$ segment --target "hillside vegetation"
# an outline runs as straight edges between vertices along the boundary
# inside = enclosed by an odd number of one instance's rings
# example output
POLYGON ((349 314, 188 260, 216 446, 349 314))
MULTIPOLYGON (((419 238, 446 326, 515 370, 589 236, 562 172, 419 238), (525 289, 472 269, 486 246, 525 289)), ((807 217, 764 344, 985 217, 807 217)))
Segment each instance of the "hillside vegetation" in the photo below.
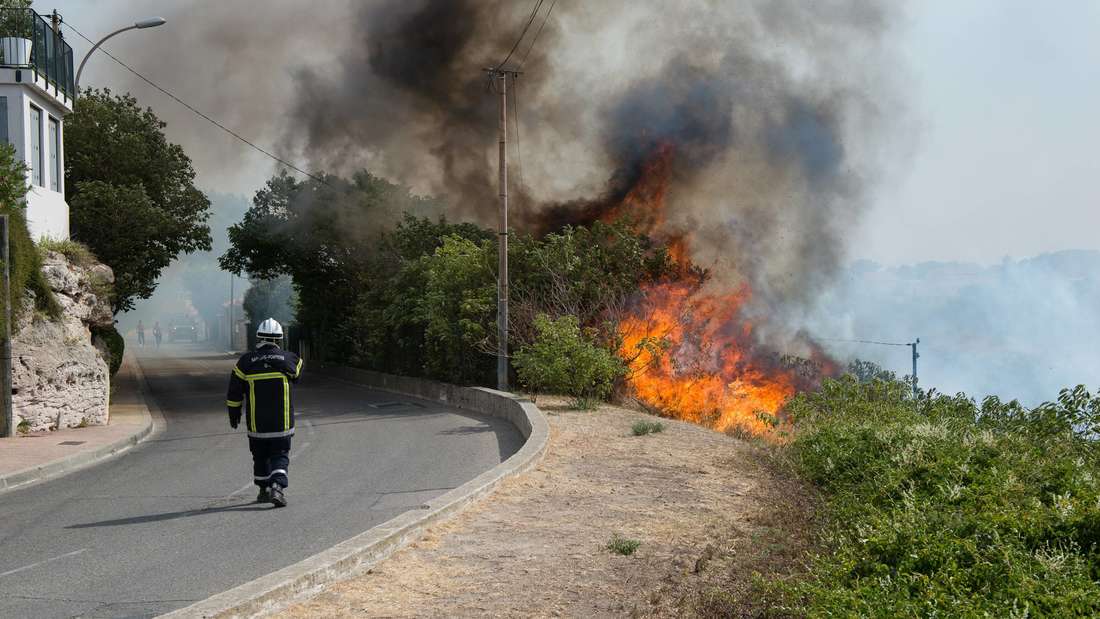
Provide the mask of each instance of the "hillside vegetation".
POLYGON ((1100 616, 1100 449, 1095 439, 1100 428, 1100 399, 1081 387, 1063 391, 1057 401, 1032 408, 988 398, 979 404, 967 397, 923 393, 914 400, 908 385, 882 373, 862 382, 853 375, 825 381, 820 391, 798 395, 788 406, 794 428, 783 454, 795 471, 821 489, 828 503, 820 550, 810 558, 808 571, 797 579, 772 584, 763 615, 911 617, 1100 616))

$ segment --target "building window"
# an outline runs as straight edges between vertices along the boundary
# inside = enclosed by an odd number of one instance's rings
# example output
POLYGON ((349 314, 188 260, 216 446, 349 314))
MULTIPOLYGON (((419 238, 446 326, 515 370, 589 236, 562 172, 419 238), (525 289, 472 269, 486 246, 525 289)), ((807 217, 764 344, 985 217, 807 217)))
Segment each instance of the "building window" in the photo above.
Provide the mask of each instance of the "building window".
POLYGON ((49 156, 50 190, 57 192, 61 191, 60 182, 61 177, 60 154, 61 147, 60 136, 60 125, 57 119, 51 117, 48 119, 49 127, 49 156))
POLYGON ((8 127, 7 104, 7 97, 0 96, 0 139, 4 143, 10 143, 9 138, 8 127))
POLYGON ((42 186, 42 173, 43 169, 42 154, 42 111, 34 106, 30 107, 31 160, 32 184, 38 186, 42 186))

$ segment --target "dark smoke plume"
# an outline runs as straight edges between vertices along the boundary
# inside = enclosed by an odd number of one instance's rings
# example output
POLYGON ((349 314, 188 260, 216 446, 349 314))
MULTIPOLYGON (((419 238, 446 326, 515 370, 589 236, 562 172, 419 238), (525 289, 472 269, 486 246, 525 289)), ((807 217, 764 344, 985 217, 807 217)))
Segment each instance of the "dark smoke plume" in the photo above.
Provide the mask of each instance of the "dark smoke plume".
MULTIPOLYGON (((877 171, 872 158, 888 117, 897 116, 887 35, 894 16, 887 3, 847 0, 812 3, 790 0, 660 2, 560 0, 518 78, 521 150, 512 150, 513 211, 517 225, 533 229, 594 219, 619 203, 661 152, 668 152, 666 207, 654 233, 686 240, 692 259, 716 275, 715 285, 751 284, 757 311, 786 312, 791 319, 835 272, 845 253, 845 237, 865 209, 867 190, 877 171)), ((493 222, 496 205, 496 101, 481 70, 502 60, 531 12, 531 3, 499 0, 386 0, 362 3, 265 3, 254 6, 259 27, 243 37, 230 13, 250 13, 244 2, 227 3, 179 21, 195 24, 187 36, 202 43, 195 52, 210 58, 220 91, 195 94, 212 99, 206 109, 239 111, 229 119, 279 143, 283 154, 329 172, 346 174, 361 167, 447 200, 455 215, 493 222)), ((520 46, 510 65, 526 56, 529 39, 520 46)))

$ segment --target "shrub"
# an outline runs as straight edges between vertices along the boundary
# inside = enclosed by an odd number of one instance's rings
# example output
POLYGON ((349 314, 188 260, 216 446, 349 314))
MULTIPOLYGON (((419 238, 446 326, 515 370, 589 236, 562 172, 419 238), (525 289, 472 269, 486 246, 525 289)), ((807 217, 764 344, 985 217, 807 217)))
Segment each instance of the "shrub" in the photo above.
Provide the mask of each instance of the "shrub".
MULTIPOLYGON (((28 309, 26 299, 28 292, 33 295, 35 308, 52 318, 60 317, 62 311, 41 270, 41 257, 28 232, 25 213, 25 198, 27 190, 24 164, 15 157, 14 147, 4 143, 0 148, 0 213, 9 215, 10 284, 13 322, 28 309)), ((2 329, 3 316, 0 316, 0 329, 2 329)))
POLYGON ((534 342, 515 353, 513 363, 522 382, 535 393, 551 391, 564 393, 573 397, 575 408, 590 408, 596 399, 605 399, 610 395, 614 382, 625 374, 625 365, 616 355, 596 345, 581 331, 577 319, 572 316, 562 316, 554 321, 544 314, 534 320, 536 335, 534 342))
POLYGON ((634 436, 641 436, 649 434, 662 432, 664 428, 664 423, 642 420, 634 423, 632 427, 632 432, 634 436))
POLYGON ((1100 482, 1100 448, 1095 440, 1100 414, 1100 400, 1081 387, 1063 391, 1058 400, 1032 409, 988 397, 980 406, 967 397, 926 394, 913 398, 908 383, 877 377, 826 379, 820 392, 799 394, 787 407, 796 427, 787 453, 796 470, 826 492, 828 517, 822 538, 828 551, 812 557, 807 576, 785 587, 787 610, 807 616, 1100 616, 1100 482))
POLYGON ((641 541, 623 537, 618 534, 614 534, 606 546, 607 549, 617 554, 624 556, 628 556, 634 554, 636 550, 640 547, 641 541))
POLYGON ((43 257, 47 251, 54 251, 60 253, 66 257, 72 264, 83 267, 87 267, 97 262, 96 258, 89 248, 85 244, 70 240, 57 240, 46 237, 40 239, 37 245, 43 257))
POLYGON ((122 363, 125 347, 125 340, 122 336, 113 325, 106 327, 92 327, 93 341, 105 351, 108 356, 107 360, 110 367, 110 373, 112 377, 117 373, 122 363))

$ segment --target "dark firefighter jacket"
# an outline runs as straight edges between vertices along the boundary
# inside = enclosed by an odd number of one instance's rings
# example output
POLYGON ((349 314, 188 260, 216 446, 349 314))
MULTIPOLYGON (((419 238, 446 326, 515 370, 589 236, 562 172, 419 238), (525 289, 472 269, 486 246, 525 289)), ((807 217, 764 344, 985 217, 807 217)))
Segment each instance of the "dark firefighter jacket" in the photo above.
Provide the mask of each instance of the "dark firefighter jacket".
POLYGON ((241 407, 248 401, 244 419, 249 437, 270 438, 289 436, 294 433, 294 417, 291 396, 290 382, 297 382, 302 368, 302 361, 295 353, 284 350, 273 344, 265 344, 253 351, 246 353, 240 357, 231 374, 227 397, 230 418, 241 414, 241 407))

